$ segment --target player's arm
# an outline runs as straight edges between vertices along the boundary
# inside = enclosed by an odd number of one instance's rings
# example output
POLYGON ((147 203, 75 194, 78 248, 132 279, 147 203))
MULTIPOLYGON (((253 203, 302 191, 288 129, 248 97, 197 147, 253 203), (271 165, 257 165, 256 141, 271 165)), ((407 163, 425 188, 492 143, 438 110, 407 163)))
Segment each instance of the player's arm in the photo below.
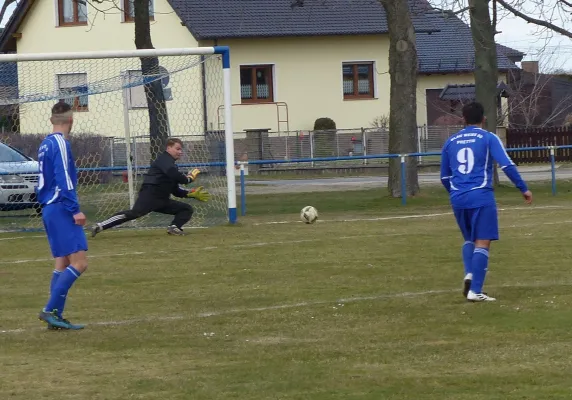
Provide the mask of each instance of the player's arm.
POLYGON ((451 172, 450 163, 447 151, 447 146, 445 145, 442 150, 441 157, 441 167, 440 169, 441 183, 449 193, 451 189, 450 178, 451 180, 451 172))
POLYGON ((187 184, 192 181, 184 174, 179 171, 175 163, 170 160, 166 157, 161 157, 161 156, 157 158, 155 165, 166 175, 174 181, 179 184, 187 184))
POLYGON ((68 170, 69 163, 69 159, 71 155, 67 148, 66 143, 62 141, 56 144, 52 143, 52 148, 50 160, 53 164, 53 169, 56 183, 60 191, 59 195, 66 210, 70 211, 73 215, 80 214, 80 208, 75 188, 68 170))
POLYGON ((186 190, 177 185, 173 191, 172 193, 175 197, 182 198, 186 198, 189 192, 189 190, 186 190))
POLYGON ((499 165, 501 169, 516 187, 523 193, 528 191, 527 185, 521 176, 516 166, 508 154, 502 142, 498 136, 491 133, 490 144, 490 151, 493 158, 499 165))

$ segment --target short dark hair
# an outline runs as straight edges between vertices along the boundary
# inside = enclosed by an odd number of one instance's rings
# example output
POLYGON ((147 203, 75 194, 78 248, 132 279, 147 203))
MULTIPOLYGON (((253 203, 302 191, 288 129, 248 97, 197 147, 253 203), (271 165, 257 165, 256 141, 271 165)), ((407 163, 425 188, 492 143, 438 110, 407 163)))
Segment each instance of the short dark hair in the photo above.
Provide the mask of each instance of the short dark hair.
POLYGON ((64 101, 59 101, 59 102, 55 104, 52 108, 52 115, 60 115, 68 112, 72 109, 70 105, 64 101))
POLYGON ((466 123, 469 125, 482 124, 484 117, 484 108, 482 104, 478 102, 472 102, 465 105, 462 110, 462 113, 466 123))
POLYGON ((183 142, 180 139, 176 138, 169 138, 167 142, 167 147, 171 147, 175 145, 175 144, 179 144, 179 145, 183 146, 183 142))

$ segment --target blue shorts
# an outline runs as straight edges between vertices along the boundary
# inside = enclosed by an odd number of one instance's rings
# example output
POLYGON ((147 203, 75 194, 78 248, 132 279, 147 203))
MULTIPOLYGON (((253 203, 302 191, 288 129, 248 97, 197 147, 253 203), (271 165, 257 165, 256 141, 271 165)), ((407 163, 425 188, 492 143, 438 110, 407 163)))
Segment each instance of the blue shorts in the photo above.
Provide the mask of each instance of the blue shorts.
POLYGON ((86 236, 82 226, 75 224, 72 213, 65 209, 63 203, 55 203, 44 206, 42 210, 42 217, 48 240, 53 257, 64 257, 80 251, 87 251, 88 249, 86 236))
POLYGON ((484 206, 484 207, 465 209, 453 208, 454 214, 465 241, 486 240, 499 240, 498 215, 496 206, 484 206))

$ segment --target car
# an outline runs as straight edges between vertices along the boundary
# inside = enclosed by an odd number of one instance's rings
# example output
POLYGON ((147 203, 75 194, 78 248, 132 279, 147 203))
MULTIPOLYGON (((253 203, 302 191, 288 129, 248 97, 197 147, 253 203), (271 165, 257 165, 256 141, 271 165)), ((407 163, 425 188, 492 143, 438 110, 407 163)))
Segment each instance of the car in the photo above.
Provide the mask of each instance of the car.
POLYGON ((39 210, 40 208, 36 198, 36 189, 39 179, 39 163, 15 148, 7 144, 0 142, 0 211, 5 211, 20 210, 32 208, 39 210))

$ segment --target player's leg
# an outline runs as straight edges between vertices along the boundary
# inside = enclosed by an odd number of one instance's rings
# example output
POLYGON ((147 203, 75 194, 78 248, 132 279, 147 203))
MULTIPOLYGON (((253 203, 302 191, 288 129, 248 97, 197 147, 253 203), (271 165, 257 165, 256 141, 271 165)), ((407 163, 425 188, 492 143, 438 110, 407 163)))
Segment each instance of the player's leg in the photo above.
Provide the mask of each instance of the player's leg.
POLYGON ((472 258, 474 250, 474 243, 471 238, 472 224, 472 218, 473 209, 454 209, 454 214, 458 225, 464 240, 464 243, 462 247, 462 256, 464 267, 463 289, 462 292, 464 297, 466 297, 469 291, 472 279, 472 258))
POLYGON ((61 203, 57 203, 45 208, 43 214, 44 222, 47 227, 48 239, 52 253, 60 268, 69 263, 58 277, 51 291, 50 296, 46 305, 40 314, 39 318, 47 323, 49 328, 70 329, 82 329, 82 325, 74 325, 63 318, 62 314, 69 290, 75 281, 87 267, 87 241, 82 227, 74 223, 73 216, 65 209, 61 203))
POLYGON ((152 195, 144 191, 139 193, 139 195, 132 209, 118 212, 109 218, 94 225, 90 228, 92 236, 93 238, 99 233, 103 231, 114 227, 135 219, 143 217, 162 205, 162 204, 155 199, 152 195))
POLYGON ((52 292, 62 272, 66 269, 69 264, 69 260, 68 257, 57 257, 55 258, 54 269, 52 274, 52 278, 50 282, 50 293, 52 292))
POLYGON ((492 240, 498 240, 499 236, 498 225, 498 218, 496 206, 486 206, 476 210, 473 216, 473 237, 475 244, 475 248, 472 259, 472 266, 473 277, 467 299, 471 301, 494 301, 495 299, 482 292, 488 269, 490 245, 492 240))
POLYGON ((171 224, 168 228, 167 233, 174 235, 184 235, 182 227, 190 220, 192 216, 194 211, 191 205, 181 202, 173 200, 169 200, 168 204, 160 209, 156 210, 157 212, 170 215, 174 215, 174 217, 171 224))

